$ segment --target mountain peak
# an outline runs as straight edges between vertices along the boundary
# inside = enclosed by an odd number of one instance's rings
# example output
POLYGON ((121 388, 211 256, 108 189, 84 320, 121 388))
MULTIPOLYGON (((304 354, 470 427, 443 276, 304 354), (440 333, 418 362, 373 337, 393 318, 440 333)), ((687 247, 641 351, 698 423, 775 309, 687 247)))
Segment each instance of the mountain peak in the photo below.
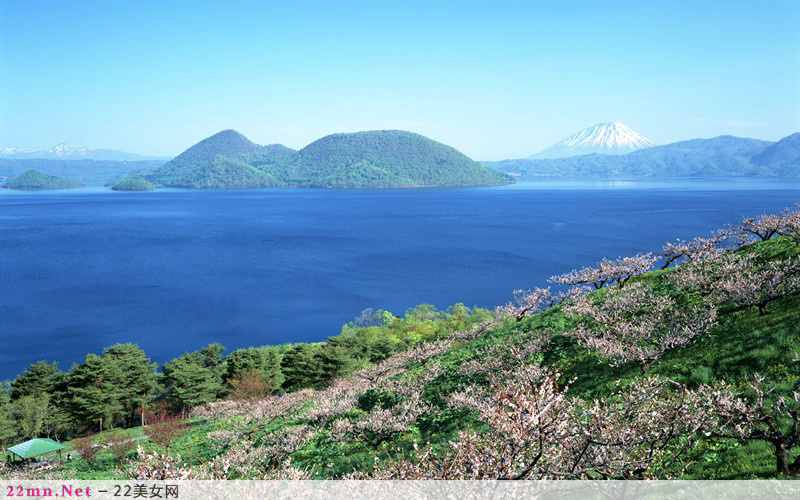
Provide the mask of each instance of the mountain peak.
POLYGON ((529 158, 554 158, 585 155, 594 153, 615 155, 628 153, 640 149, 654 146, 653 142, 620 122, 606 122, 597 124, 573 134, 547 149, 529 158))

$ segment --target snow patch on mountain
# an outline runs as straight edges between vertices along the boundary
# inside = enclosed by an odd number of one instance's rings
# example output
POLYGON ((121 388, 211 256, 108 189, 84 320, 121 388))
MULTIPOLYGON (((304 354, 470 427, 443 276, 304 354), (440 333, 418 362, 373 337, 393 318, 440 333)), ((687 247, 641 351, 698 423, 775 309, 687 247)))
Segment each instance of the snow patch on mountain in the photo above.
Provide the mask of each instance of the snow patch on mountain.
POLYGON ((556 158, 585 155, 595 153, 616 155, 629 153, 637 150, 654 146, 652 141, 619 122, 609 122, 595 125, 570 136, 541 152, 530 157, 535 159, 546 158, 556 158))
POLYGON ((73 160, 93 160, 116 161, 136 161, 152 159, 160 159, 168 160, 168 157, 156 157, 105 149, 82 147, 73 147, 65 143, 61 143, 50 148, 39 150, 23 150, 13 147, 5 147, 0 150, 0 158, 17 160, 30 159, 73 160))

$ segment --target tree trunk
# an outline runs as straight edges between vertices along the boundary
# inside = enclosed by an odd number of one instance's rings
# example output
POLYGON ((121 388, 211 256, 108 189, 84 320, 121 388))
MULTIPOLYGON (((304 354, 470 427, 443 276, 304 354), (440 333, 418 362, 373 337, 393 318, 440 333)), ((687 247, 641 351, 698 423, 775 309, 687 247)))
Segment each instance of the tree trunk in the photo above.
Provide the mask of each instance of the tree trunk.
POLYGON ((103 428, 103 419, 101 416, 99 419, 99 431, 97 432, 102 432, 103 428))
POLYGON ((789 474, 792 475, 800 475, 800 456, 797 456, 795 460, 789 467, 789 474))
POLYGON ((775 447, 776 461, 777 473, 789 477, 789 468, 788 449, 784 444, 779 442, 773 443, 775 447))

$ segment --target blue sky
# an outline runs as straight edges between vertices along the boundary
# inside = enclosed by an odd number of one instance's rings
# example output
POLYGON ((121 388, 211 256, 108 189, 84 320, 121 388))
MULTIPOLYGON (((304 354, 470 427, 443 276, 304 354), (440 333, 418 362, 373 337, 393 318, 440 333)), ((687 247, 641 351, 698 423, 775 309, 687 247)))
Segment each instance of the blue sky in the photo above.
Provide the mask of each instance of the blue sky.
POLYGON ((776 140, 800 129, 800 1, 760 2, 285 2, 48 2, 0 0, 0 145, 31 149, 47 148, 59 142, 169 156, 222 129, 235 128, 259 144, 282 143, 297 149, 328 133, 389 128, 412 130, 456 147, 476 159, 497 159, 527 156, 580 129, 605 121, 620 121, 660 144, 684 139, 728 134, 776 140))

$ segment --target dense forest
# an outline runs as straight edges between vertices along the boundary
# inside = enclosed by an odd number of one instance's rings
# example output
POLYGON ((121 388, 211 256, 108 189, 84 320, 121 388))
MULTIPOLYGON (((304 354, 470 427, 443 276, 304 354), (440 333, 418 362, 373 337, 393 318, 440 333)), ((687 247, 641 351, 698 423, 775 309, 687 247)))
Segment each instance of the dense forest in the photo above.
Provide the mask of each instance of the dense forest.
POLYGON ((112 190, 123 191, 149 191, 155 189, 155 185, 141 177, 133 177, 129 176, 107 184, 112 190))
MULTIPOLYGON (((164 364, 161 371, 133 344, 115 345, 62 373, 54 364, 38 362, 8 385, 0 409, 0 440, 6 444, 32 436, 70 437, 117 427, 129 434, 99 434, 69 442, 83 459, 50 470, 47 477, 172 479, 177 478, 236 479, 316 478, 441 479, 621 479, 676 478, 728 479, 785 478, 800 474, 800 209, 793 212, 745 218, 741 223, 704 237, 667 243, 660 252, 602 260, 591 266, 550 278, 551 287, 514 291, 514 300, 491 311, 457 305, 442 313, 429 306, 414 307, 401 318, 384 311, 366 311, 326 342, 242 349, 223 356, 224 348, 216 343, 164 364), (146 437, 135 443, 121 438, 132 434, 146 437), (91 447, 92 442, 109 443, 107 448, 91 447)), ((42 477, 24 468, 3 468, 5 477, 42 477)))
POLYGON ((36 170, 28 170, 7 182, 4 187, 11 189, 56 189, 75 188, 82 187, 82 184, 68 179, 44 174, 36 170))
POLYGON ((315 187, 338 188, 458 186, 506 184, 512 182, 509 177, 480 165, 453 148, 413 133, 401 131, 376 131, 347 134, 334 134, 318 140, 299 151, 280 145, 258 146, 234 130, 226 130, 204 140, 189 149, 147 177, 151 181, 168 186, 198 188, 289 187, 315 187))

